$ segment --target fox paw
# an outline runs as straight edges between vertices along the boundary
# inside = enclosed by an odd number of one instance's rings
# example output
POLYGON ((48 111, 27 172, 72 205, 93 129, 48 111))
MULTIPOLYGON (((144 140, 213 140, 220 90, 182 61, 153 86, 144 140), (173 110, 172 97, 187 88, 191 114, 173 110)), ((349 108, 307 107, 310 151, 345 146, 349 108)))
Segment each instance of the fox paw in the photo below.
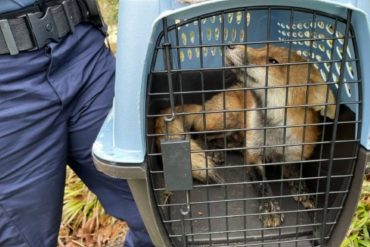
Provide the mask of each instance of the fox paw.
POLYGON ((264 227, 277 227, 281 225, 283 223, 284 219, 284 214, 280 213, 280 207, 277 201, 266 201, 261 204, 259 208, 260 212, 265 214, 260 215, 260 219, 264 227))
POLYGON ((210 157, 214 164, 219 165, 224 164, 225 160, 225 157, 224 152, 212 152, 210 155, 210 157))
POLYGON ((310 195, 300 195, 303 194, 309 193, 308 190, 308 189, 305 183, 300 183, 296 181, 294 181, 290 183, 289 184, 291 194, 296 195, 292 198, 302 204, 304 208, 309 209, 315 208, 315 204, 310 195))
POLYGON ((311 209, 315 208, 315 204, 313 200, 312 200, 310 196, 306 195, 301 195, 303 196, 295 196, 294 199, 295 200, 301 203, 305 209, 311 209))

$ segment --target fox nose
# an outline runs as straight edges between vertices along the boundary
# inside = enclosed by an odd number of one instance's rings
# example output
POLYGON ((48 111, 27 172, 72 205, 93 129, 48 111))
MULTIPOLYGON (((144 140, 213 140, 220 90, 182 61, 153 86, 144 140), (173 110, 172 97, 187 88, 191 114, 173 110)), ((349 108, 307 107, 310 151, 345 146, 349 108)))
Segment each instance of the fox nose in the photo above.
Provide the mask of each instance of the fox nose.
POLYGON ((227 48, 231 50, 235 49, 235 45, 227 45, 227 48))

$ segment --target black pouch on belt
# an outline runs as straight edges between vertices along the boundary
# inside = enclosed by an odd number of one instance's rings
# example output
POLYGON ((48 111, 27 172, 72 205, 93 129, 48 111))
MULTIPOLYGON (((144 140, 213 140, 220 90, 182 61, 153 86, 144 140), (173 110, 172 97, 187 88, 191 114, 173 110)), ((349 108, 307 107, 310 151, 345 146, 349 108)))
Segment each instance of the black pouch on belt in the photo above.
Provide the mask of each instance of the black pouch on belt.
POLYGON ((18 11, 2 14, 0 14, 0 55, 3 54, 17 55, 20 51, 29 51, 42 48, 51 41, 58 42, 69 33, 73 33, 77 25, 84 22, 93 24, 106 35, 106 26, 101 16, 98 5, 96 0, 39 0, 32 6, 18 11))

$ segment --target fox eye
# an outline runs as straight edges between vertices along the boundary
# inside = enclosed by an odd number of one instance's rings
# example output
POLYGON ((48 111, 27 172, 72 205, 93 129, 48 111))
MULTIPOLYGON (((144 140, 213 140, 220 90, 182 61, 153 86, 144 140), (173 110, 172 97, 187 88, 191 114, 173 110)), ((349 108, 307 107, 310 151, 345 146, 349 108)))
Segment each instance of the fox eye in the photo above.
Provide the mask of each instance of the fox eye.
POLYGON ((274 64, 278 64, 279 62, 275 59, 271 57, 269 57, 269 63, 274 64))

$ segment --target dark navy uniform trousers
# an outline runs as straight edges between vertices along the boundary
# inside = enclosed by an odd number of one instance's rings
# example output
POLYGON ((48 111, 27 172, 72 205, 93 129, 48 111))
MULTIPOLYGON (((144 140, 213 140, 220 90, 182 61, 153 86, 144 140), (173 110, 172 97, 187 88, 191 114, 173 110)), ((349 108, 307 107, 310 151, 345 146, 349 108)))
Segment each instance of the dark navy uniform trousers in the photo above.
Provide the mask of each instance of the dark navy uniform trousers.
POLYGON ((56 246, 61 217, 63 196, 65 181, 66 163, 70 166, 90 189, 96 194, 108 213, 120 219, 127 221, 130 229, 124 246, 151 246, 151 242, 143 224, 126 181, 111 178, 97 171, 92 163, 91 152, 92 144, 111 106, 114 93, 114 78, 115 60, 103 43, 104 37, 98 30, 89 25, 79 25, 74 32, 59 43, 51 43, 45 48, 34 51, 21 53, 16 56, 0 55, 0 247, 45 246, 56 246))

